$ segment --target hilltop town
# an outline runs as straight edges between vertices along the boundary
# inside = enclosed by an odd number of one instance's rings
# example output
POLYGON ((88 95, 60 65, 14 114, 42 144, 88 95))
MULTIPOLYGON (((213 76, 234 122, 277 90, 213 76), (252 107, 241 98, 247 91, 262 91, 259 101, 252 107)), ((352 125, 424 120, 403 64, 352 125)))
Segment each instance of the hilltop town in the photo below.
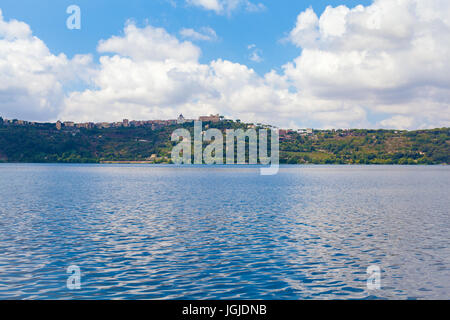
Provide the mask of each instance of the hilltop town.
MULTIPOLYGON (((194 119, 185 119, 181 113, 178 118, 174 120, 152 120, 140 121, 124 119, 120 122, 100 122, 96 123, 92 122, 76 123, 72 121, 66 121, 62 122, 58 120, 55 124, 56 130, 61 130, 65 128, 78 128, 91 129, 96 128, 101 129, 108 128, 131 127, 149 127, 155 130, 165 126, 194 122, 194 119)), ((35 126, 45 124, 43 123, 15 119, 11 120, 0 117, 0 121, 5 125, 28 125, 35 126)), ((198 120, 206 122, 211 122, 215 123, 224 119, 224 117, 217 114, 218 115, 200 116, 198 120)))
MULTIPOLYGON (((159 130, 165 127, 193 123, 197 119, 186 119, 181 113, 177 119, 169 120, 147 120, 141 121, 124 119, 120 122, 88 122, 78 123, 71 121, 63 121, 58 120, 54 125, 57 130, 88 129, 126 128, 135 127, 144 127, 153 130, 159 130)), ((309 128, 305 129, 279 129, 280 140, 290 140, 295 134, 299 134, 302 136, 310 136, 314 134, 313 128, 309 128)), ((38 126, 49 125, 49 123, 41 123, 15 119, 11 120, 0 117, 0 124, 6 125, 29 126, 38 126)), ((233 122, 233 120, 227 120, 225 117, 218 114, 213 115, 198 117, 197 121, 201 121, 206 123, 233 122)), ((243 127, 247 129, 264 128, 278 128, 274 126, 260 123, 255 124, 251 123, 245 123, 243 127)), ((235 123, 241 123, 241 120, 236 120, 235 123)), ((349 130, 341 130, 345 132, 349 130)))
MULTIPOLYGON (((57 120, 56 127, 59 131, 64 128, 83 128, 88 129, 97 128, 101 129, 106 128, 133 127, 148 127, 152 129, 152 130, 156 130, 166 126, 177 125, 194 122, 194 119, 185 119, 181 113, 178 118, 174 120, 152 120, 140 121, 124 119, 122 122, 111 122, 113 123, 105 122, 95 123, 91 122, 83 123, 75 123, 71 121, 62 122, 57 120)), ((216 115, 204 116, 200 116, 198 120, 200 121, 217 123, 225 118, 218 114, 216 115)))

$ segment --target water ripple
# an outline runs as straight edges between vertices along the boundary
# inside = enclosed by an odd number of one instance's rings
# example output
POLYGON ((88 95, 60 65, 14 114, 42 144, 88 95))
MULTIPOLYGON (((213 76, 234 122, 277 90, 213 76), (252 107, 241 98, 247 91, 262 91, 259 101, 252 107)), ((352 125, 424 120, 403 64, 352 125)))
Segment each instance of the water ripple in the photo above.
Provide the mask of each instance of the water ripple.
POLYGON ((449 169, 444 167, 285 166, 277 176, 261 177, 257 168, 240 167, 178 168, 168 166, 110 165, 0 165, 0 299, 392 299, 450 299, 450 268, 449 169), (379 265, 382 270, 382 290, 368 291, 366 287, 366 268, 371 265, 379 265), (81 269, 81 290, 71 291, 66 288, 68 265, 78 265, 81 269))

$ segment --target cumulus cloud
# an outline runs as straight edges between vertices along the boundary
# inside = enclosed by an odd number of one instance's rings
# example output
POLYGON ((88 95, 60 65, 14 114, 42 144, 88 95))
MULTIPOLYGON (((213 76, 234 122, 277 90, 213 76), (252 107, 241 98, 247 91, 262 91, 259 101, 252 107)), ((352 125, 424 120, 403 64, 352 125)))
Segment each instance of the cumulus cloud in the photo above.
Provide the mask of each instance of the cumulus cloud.
POLYGON ((51 54, 45 43, 33 35, 30 28, 27 24, 15 20, 5 21, 0 9, 0 99, 1 113, 11 118, 17 118, 33 120, 42 120, 55 119, 63 107, 64 95, 64 86, 81 77, 86 76, 89 72, 77 72, 90 65, 92 59, 88 56, 77 56, 70 60, 64 54, 56 55, 51 54))
POLYGON ((364 108, 338 103, 330 107, 327 102, 297 91, 292 91, 292 85, 286 75, 271 71, 262 77, 252 69, 244 65, 221 59, 212 61, 208 64, 201 64, 198 59, 199 55, 192 55, 189 50, 185 52, 186 56, 178 54, 185 48, 195 47, 191 42, 181 42, 174 36, 160 30, 157 33, 153 27, 138 28, 134 25, 126 25, 123 37, 116 36, 101 42, 99 50, 113 54, 100 57, 100 66, 92 81, 95 85, 93 89, 70 93, 65 102, 66 107, 60 118, 81 121, 117 121, 124 117, 132 119, 174 118, 180 113, 193 117, 203 114, 217 113, 251 122, 264 122, 282 126, 291 125, 306 126, 311 123, 322 124, 344 124, 366 118, 364 108), (161 38, 165 39, 164 54, 167 58, 153 54, 153 47, 161 47, 161 38), (131 50, 136 46, 140 47, 138 51, 131 50))
POLYGON ((212 28, 208 27, 203 27, 198 31, 193 30, 195 29, 189 28, 184 28, 180 30, 180 35, 185 38, 190 39, 194 41, 214 41, 218 38, 216 33, 212 28))
POLYGON ((218 0, 186 0, 188 4, 201 7, 207 10, 210 10, 220 13, 223 9, 222 3, 218 0))
POLYGON ((151 26, 147 26, 144 28, 139 28, 129 20, 124 30, 124 36, 114 36, 109 39, 100 41, 98 48, 98 52, 103 53, 116 53, 122 56, 131 58, 136 61, 144 61, 148 60, 155 61, 163 61, 167 60, 182 61, 188 62, 197 60, 200 55, 200 49, 189 42, 181 42, 176 38, 167 33, 165 29, 161 28, 155 28, 151 26))
POLYGON ((439 0, 377 0, 368 7, 358 6, 351 9, 344 6, 334 8, 329 6, 319 18, 311 8, 303 12, 298 17, 296 25, 290 34, 291 41, 302 49, 301 55, 292 62, 285 66, 285 74, 294 82, 295 87, 309 93, 316 99, 328 100, 330 105, 340 102, 349 105, 358 106, 388 119, 379 122, 380 126, 427 127, 448 125, 450 121, 450 66, 446 61, 450 54, 450 25, 449 21, 450 3, 439 0))
POLYGON ((233 11, 239 8, 243 8, 249 12, 259 12, 264 10, 267 8, 261 3, 254 3, 247 0, 186 0, 187 3, 194 6, 200 7, 206 10, 214 11, 218 14, 229 14, 233 11))
POLYGON ((260 3, 253 3, 249 1, 245 1, 245 7, 246 11, 251 12, 260 12, 266 10, 266 6, 264 4, 260 3))
POLYGON ((414 119, 412 117, 397 115, 398 116, 394 116, 391 118, 383 120, 380 123, 382 127, 393 129, 407 129, 412 127, 414 123, 414 119))
POLYGON ((197 116, 201 114, 219 113, 231 116, 264 119, 264 115, 273 111, 273 106, 281 103, 289 88, 282 88, 282 82, 276 74, 269 74, 266 78, 262 78, 246 66, 220 59, 204 64, 199 63, 199 49, 189 42, 181 42, 174 36, 150 26, 141 29, 129 23, 125 28, 123 37, 116 36, 100 42, 99 51, 113 54, 100 57, 100 65, 92 80, 95 88, 69 94, 65 102, 66 107, 60 117, 80 121, 104 120, 113 121, 126 117, 136 119, 168 118, 177 116, 180 112, 186 115, 197 116), (159 47, 158 54, 153 51, 159 47))
MULTIPOLYGON (((65 116, 116 120, 125 115, 131 118, 173 117, 180 112, 193 115, 217 112, 247 120, 267 121, 282 126, 419 128, 449 126, 450 72, 446 57, 450 56, 449 3, 438 0, 376 0, 371 6, 350 8, 345 6, 329 7, 319 16, 310 8, 300 13, 290 35, 290 41, 301 49, 299 56, 291 62, 284 65, 282 73, 271 72, 261 77, 247 66, 219 59, 206 64, 199 64, 200 49, 188 41, 182 42, 162 29, 148 27, 141 29, 131 24, 125 28, 124 35, 100 42, 99 51, 114 54, 101 57, 99 72, 93 81, 97 89, 71 93, 66 102, 65 116)), ((222 2, 203 2, 211 8, 225 8, 222 2)), ((184 36, 197 37, 192 31, 184 31, 184 36)), ((257 52, 251 58, 258 61, 261 55, 257 52)), ((248 50, 258 50, 253 46, 248 50)))

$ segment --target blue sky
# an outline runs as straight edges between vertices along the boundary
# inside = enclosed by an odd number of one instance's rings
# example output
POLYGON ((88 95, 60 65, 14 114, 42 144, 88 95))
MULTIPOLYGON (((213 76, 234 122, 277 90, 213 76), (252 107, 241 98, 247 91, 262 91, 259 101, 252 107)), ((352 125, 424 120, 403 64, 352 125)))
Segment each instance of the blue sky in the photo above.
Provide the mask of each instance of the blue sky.
POLYGON ((35 121, 71 120, 76 121, 118 121, 124 118, 139 120, 176 118, 180 113, 193 118, 212 113, 249 122, 264 122, 287 128, 369 128, 414 129, 450 126, 450 65, 447 60, 450 55, 450 2, 439 0, 326 0, 313 1, 223 0, 69 0, 1 0, 0 11, 0 116, 35 121), (81 8, 81 30, 68 30, 66 8, 74 4, 81 8))
POLYGON ((95 53, 98 41, 121 33, 127 20, 132 19, 141 27, 148 23, 156 27, 162 27, 172 34, 177 34, 183 28, 192 28, 196 30, 206 26, 213 28, 217 32, 218 40, 213 42, 199 42, 195 43, 202 49, 201 63, 205 63, 220 58, 248 65, 261 74, 278 68, 299 55, 299 48, 286 41, 282 41, 288 34, 295 23, 298 14, 310 6, 320 15, 327 6, 345 5, 351 7, 361 4, 366 5, 372 2, 367 0, 280 0, 274 1, 260 0, 266 9, 259 12, 248 12, 239 8, 228 14, 219 15, 212 11, 205 10, 182 1, 154 0, 41 0, 36 5, 36 0, 2 0, 0 7, 6 20, 13 19, 26 22, 31 28, 36 36, 43 40, 54 54, 63 53, 71 57, 75 54, 95 53), (82 30, 67 30, 66 25, 66 8, 74 3, 82 9, 82 30), (254 62, 249 59, 250 52, 247 47, 253 44, 261 51, 262 62, 254 62))

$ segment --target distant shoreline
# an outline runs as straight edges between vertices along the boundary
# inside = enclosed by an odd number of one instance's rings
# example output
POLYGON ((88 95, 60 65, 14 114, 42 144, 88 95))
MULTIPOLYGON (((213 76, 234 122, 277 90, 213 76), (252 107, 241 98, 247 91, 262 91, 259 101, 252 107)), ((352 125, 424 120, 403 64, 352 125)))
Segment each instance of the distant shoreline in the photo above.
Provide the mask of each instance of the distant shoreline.
MULTIPOLYGON (((0 125, 0 162, 21 163, 93 163, 116 164, 170 164, 172 151, 177 142, 172 141, 171 136, 175 130, 184 129, 194 136, 192 123, 159 127, 121 127, 117 128, 91 129, 68 127, 60 130, 52 125, 0 125)), ((279 130, 280 164, 313 164, 408 165, 437 165, 450 163, 450 127, 441 129, 425 130, 412 132, 391 130, 354 129, 348 130, 310 130, 312 131, 279 130)), ((205 123, 205 130, 216 129, 226 134, 227 130, 253 130, 254 124, 221 121, 205 123)), ((249 142, 245 142, 245 149, 249 149, 249 142)))
MULTIPOLYGON (((79 165, 97 165, 108 164, 112 165, 135 164, 140 164, 158 166, 188 167, 225 167, 229 166, 240 167, 265 167, 265 165, 259 164, 215 164, 211 165, 205 164, 190 164, 178 165, 171 163, 156 163, 149 161, 110 161, 88 162, 12 162, 0 161, 0 165, 5 164, 21 164, 25 165, 42 164, 79 165)), ((343 167, 358 166, 366 166, 370 167, 383 166, 389 166, 426 167, 447 166, 449 165, 445 163, 439 164, 342 164, 338 163, 320 164, 308 163, 296 164, 280 163, 279 166, 339 166, 343 167)))

